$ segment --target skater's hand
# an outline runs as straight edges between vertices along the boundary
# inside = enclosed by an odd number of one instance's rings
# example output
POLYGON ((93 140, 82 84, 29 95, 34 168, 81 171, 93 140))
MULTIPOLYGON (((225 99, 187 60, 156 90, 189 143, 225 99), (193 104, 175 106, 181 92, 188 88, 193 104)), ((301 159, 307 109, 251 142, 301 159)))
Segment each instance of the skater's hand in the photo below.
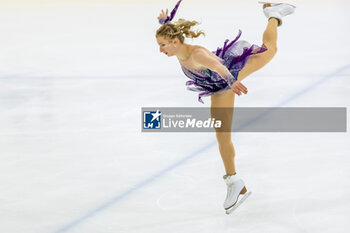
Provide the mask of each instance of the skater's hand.
POLYGON ((157 17, 158 21, 161 19, 166 19, 168 16, 168 10, 167 8, 165 13, 164 10, 162 10, 158 18, 157 17))
POLYGON ((235 93, 240 96, 242 93, 247 94, 248 90, 247 91, 247 87, 244 86, 241 82, 237 80, 237 81, 234 82, 231 86, 231 90, 235 93))

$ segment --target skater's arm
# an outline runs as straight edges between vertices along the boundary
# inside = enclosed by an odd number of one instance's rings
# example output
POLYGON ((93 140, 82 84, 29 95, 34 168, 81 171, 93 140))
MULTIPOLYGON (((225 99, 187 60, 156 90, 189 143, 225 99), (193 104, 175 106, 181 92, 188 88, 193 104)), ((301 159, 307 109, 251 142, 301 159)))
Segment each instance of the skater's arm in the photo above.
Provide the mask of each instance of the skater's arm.
POLYGON ((164 10, 162 10, 158 18, 159 23, 164 24, 165 21, 168 17, 168 10, 167 8, 165 13, 164 10))
POLYGON ((201 50, 197 49, 197 50, 193 51, 192 57, 195 62, 200 64, 205 67, 217 73, 229 84, 231 88, 237 95, 241 95, 241 92, 247 94, 247 89, 240 81, 236 80, 227 68, 227 67, 220 63, 220 61, 216 59, 212 56, 208 55, 206 51, 201 50))

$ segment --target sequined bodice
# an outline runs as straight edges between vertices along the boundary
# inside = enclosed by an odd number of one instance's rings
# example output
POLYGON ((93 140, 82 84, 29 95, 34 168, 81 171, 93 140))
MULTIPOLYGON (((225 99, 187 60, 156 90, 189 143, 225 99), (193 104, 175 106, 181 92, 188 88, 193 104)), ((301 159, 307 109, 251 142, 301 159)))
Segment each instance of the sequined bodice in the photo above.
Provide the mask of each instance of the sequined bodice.
POLYGON ((209 69, 191 69, 181 65, 181 67, 185 75, 194 81, 201 83, 204 82, 211 83, 215 83, 224 81, 225 82, 217 73, 212 71, 209 69))
POLYGON ((217 73, 212 71, 209 69, 205 69, 197 70, 186 68, 185 66, 181 65, 183 71, 186 76, 191 79, 191 81, 187 81, 186 84, 187 86, 194 85, 194 87, 188 87, 188 89, 195 91, 217 91, 228 86, 225 80, 220 77, 217 73))

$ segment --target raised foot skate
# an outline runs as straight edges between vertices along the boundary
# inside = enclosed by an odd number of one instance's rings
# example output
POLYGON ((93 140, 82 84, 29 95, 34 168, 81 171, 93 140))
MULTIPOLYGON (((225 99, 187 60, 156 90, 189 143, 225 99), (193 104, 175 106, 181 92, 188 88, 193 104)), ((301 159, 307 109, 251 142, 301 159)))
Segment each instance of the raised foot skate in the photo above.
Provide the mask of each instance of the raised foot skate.
MULTIPOLYGON (((270 2, 258 1, 259 4, 263 4, 264 6, 267 5, 267 7, 270 6, 275 6, 281 4, 285 4, 287 3, 278 3, 270 2)), ((288 4, 289 5, 295 8, 297 7, 291 4, 288 4)))
POLYGON ((257 3, 263 4, 263 10, 265 15, 268 19, 273 18, 277 19, 278 21, 278 26, 281 26, 282 24, 282 19, 283 17, 291 14, 294 13, 296 7, 293 5, 285 3, 280 3, 264 2, 260 1, 257 3))
POLYGON ((246 188, 245 186, 240 193, 240 194, 237 199, 235 203, 229 207, 225 209, 226 214, 230 214, 231 213, 241 205, 251 194, 250 190, 249 193, 246 188))

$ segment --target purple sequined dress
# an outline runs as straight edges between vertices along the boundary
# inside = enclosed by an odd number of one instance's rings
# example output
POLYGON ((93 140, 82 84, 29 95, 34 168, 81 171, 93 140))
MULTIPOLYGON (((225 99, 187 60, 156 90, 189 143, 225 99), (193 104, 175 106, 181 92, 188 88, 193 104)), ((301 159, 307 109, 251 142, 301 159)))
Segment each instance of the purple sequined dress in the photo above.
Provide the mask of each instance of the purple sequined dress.
MULTIPOLYGON (((212 51, 215 55, 219 57, 222 64, 226 66, 235 79, 237 79, 240 70, 242 70, 251 55, 261 53, 267 50, 266 46, 264 44, 260 47, 256 45, 251 45, 245 41, 238 41, 242 33, 240 29, 237 37, 232 41, 226 40, 222 48, 219 47, 216 51, 212 51)), ((224 79, 220 77, 217 73, 212 71, 208 69, 200 70, 194 70, 181 66, 183 71, 188 78, 192 79, 186 82, 187 89, 192 91, 199 92, 198 101, 203 103, 202 97, 206 96, 210 96, 217 93, 230 89, 230 87, 224 79)))

